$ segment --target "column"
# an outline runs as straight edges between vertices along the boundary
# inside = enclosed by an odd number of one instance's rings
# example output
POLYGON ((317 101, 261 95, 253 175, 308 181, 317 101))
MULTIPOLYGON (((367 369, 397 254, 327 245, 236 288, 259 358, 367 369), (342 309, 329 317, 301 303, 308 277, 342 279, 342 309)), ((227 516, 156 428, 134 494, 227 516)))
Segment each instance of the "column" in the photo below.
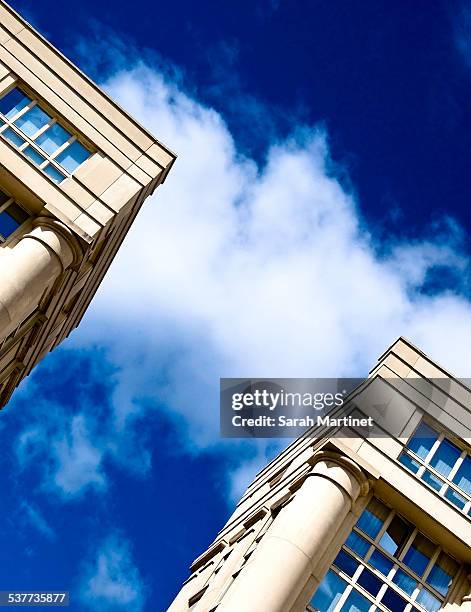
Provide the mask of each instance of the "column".
POLYGON ((321 452, 317 458, 317 462, 291 502, 279 513, 247 565, 235 580, 218 608, 218 612, 285 612, 289 612, 307 581, 315 565, 335 537, 357 498, 368 493, 368 480, 359 467, 350 459, 337 453, 321 452))
POLYGON ((69 230, 59 222, 47 217, 40 217, 34 220, 32 230, 23 236, 13 248, 0 249, 0 340, 4 338, 32 313, 37 307, 42 297, 64 271, 81 260, 81 250, 78 242, 69 230))

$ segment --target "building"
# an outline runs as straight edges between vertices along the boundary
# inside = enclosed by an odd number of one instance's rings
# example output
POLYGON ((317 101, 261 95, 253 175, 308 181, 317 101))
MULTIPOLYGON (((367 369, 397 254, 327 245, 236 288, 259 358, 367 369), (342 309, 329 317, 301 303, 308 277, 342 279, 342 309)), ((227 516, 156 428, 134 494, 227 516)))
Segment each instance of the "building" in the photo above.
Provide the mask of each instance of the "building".
POLYGON ((52 350, 77 326, 144 201, 166 177, 175 156, 127 114, 4 2, 0 1, 0 407, 5 405, 17 385, 48 352, 52 350))
POLYGON ((173 612, 301 612, 317 610, 321 612, 408 611, 471 611, 471 391, 402 337, 387 350, 351 402, 365 414, 376 414, 374 429, 367 434, 345 429, 323 438, 320 432, 297 439, 259 473, 212 544, 191 566, 191 574, 169 609, 173 612), (375 386, 386 390, 386 404, 375 404, 375 386))

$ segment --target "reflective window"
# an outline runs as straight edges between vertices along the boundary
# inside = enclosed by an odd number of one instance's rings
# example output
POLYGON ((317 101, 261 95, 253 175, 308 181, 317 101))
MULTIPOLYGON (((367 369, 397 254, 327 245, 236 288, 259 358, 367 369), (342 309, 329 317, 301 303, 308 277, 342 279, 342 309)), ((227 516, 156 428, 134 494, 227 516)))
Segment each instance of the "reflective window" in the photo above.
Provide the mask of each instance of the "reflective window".
POLYGON ((357 524, 357 527, 366 534, 373 538, 378 534, 382 527, 385 519, 388 515, 389 511, 382 503, 375 499, 373 499, 370 503, 367 508, 362 514, 357 524))
POLYGON ((395 516, 387 528, 380 540, 379 543, 384 549, 392 555, 397 555, 397 552, 403 547, 412 531, 410 524, 405 521, 398 516, 395 516))
POLYGON ((0 111, 8 120, 15 116, 23 109, 29 104, 33 101, 25 95, 22 91, 17 88, 14 88, 6 94, 0 99, 0 111))
POLYGON ((453 481, 465 494, 471 495, 471 457, 467 456, 464 460, 453 479, 453 481))
POLYGON ((471 456, 426 423, 421 423, 409 441, 406 447, 399 457, 399 462, 456 507, 471 517, 471 456))
POLYGON ((0 242, 4 242, 23 222, 27 220, 29 216, 14 200, 0 190, 0 242))
POLYGON ((32 136, 51 121, 51 119, 37 104, 13 122, 22 132, 28 136, 32 136))
POLYGON ((434 588, 440 593, 445 596, 447 594, 452 582, 453 578, 456 574, 458 570, 458 565, 456 561, 444 553, 441 553, 437 561, 431 570, 426 580, 426 582, 434 588))
POLYGON ((434 454, 430 461, 430 465, 436 469, 441 474, 447 477, 460 456, 461 452, 458 448, 447 440, 443 440, 434 454))
POLYGON ((346 541, 345 546, 347 547, 361 557, 364 557, 370 547, 370 543, 357 533, 354 531, 352 531, 346 541))
POLYGON ((415 454, 422 459, 425 459, 432 448, 433 445, 438 438, 438 433, 425 423, 421 423, 413 436, 409 442, 408 447, 415 454))
POLYGON ((416 528, 377 499, 373 499, 360 517, 307 608, 308 612, 380 611, 400 612, 407 609, 413 612, 435 612, 441 609, 454 579, 460 569, 457 562, 416 528), (377 534, 364 536, 368 532, 377 534))
POLYGON ((421 534, 418 534, 409 548, 403 560, 404 564, 414 571, 418 576, 422 576, 427 566, 435 551, 436 547, 430 540, 421 534))
POLYGON ((318 610, 324 612, 332 612, 334 609, 344 591, 348 584, 330 569, 329 571, 318 588, 315 595, 311 601, 311 604, 315 610, 318 610))
POLYGON ((359 565, 359 562, 355 560, 352 556, 348 554, 343 550, 341 550, 334 561, 334 565, 339 569, 346 573, 348 575, 352 577, 359 565))
POLYGON ((71 173, 79 166, 90 156, 90 152, 79 142, 75 141, 57 156, 58 163, 66 170, 71 173))
POLYGON ((91 151, 60 123, 57 118, 51 116, 43 109, 38 101, 27 95, 19 88, 15 87, 0 98, 0 113, 4 116, 0 118, 0 134, 13 144, 55 182, 59 183, 76 170, 91 155, 91 151))

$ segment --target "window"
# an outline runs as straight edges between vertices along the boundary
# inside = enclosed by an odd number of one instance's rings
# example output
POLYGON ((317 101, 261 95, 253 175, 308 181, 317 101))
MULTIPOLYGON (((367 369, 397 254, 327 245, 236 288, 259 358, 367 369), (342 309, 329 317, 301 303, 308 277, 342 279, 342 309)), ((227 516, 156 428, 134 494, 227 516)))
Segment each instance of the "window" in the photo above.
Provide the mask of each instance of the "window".
POLYGON ((14 145, 56 183, 59 183, 76 170, 92 153, 71 133, 61 125, 56 118, 51 116, 42 108, 40 104, 25 93, 18 86, 9 91, 0 98, 0 132, 2 136, 14 145))
POLYGON ((399 461, 410 471, 417 475, 423 481, 459 509, 471 517, 471 456, 425 422, 421 422, 399 457, 399 461))
POLYGON ((385 611, 400 612, 405 610, 415 612, 434 612, 441 609, 454 578, 460 569, 458 563, 407 521, 374 497, 359 519, 307 607, 307 612, 362 612, 385 611))
POLYGON ((29 218, 29 216, 13 199, 0 190, 0 243, 5 241, 21 224, 29 218))

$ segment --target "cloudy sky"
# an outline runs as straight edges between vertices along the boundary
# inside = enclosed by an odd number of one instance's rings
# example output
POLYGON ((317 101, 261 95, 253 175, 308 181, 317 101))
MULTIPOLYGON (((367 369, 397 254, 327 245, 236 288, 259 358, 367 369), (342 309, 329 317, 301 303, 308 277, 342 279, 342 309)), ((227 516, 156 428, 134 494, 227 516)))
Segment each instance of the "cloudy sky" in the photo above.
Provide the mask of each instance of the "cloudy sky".
POLYGON ((191 561, 212 541, 250 477, 278 450, 275 443, 230 443, 218 437, 218 392, 219 376, 364 376, 387 346, 403 334, 459 376, 471 376, 470 193, 471 5, 439 2, 308 2, 300 1, 135 3, 136 13, 130 14, 129 3, 82 0, 79 15, 57 0, 16 0, 13 5, 179 156, 167 181, 145 205, 79 329, 26 380, 0 419, 2 436, 0 509, 5 519, 0 553, 3 589, 70 589, 72 610, 164 611, 175 595, 191 561))

